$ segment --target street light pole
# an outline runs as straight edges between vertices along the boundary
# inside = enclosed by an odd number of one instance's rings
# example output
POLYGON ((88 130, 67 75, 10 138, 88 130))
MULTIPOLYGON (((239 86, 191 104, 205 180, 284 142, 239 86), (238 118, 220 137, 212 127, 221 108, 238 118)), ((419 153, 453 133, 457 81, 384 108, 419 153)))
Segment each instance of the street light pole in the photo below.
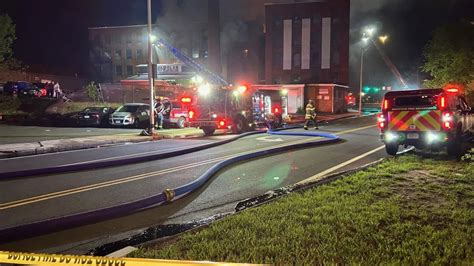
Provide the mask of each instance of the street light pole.
POLYGON ((153 136, 155 132, 154 125, 154 76, 153 69, 152 65, 153 65, 152 42, 152 28, 151 19, 152 21, 151 14, 151 0, 147 0, 147 5, 148 27, 148 76, 150 87, 150 107, 149 124, 150 122, 149 129, 149 133, 153 136))
POLYGON ((363 47, 361 50, 361 56, 360 73, 360 81, 359 98, 359 116, 363 115, 362 114, 362 99, 363 91, 362 93, 363 81, 363 58, 365 50, 363 47))

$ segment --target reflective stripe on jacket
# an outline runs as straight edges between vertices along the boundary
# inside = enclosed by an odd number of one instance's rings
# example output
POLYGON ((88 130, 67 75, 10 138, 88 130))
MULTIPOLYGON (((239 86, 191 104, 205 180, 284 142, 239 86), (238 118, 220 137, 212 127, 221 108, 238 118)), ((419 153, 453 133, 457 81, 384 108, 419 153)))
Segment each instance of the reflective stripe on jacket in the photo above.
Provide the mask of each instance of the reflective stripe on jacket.
POLYGON ((305 119, 311 119, 315 117, 315 107, 311 104, 308 103, 306 106, 306 110, 305 119))

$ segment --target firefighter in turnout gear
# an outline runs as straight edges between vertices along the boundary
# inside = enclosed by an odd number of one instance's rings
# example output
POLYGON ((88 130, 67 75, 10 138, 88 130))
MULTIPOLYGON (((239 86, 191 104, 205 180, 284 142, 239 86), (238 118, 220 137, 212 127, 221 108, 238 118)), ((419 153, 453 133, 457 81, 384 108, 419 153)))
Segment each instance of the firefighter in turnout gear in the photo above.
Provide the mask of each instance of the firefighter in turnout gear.
POLYGON ((308 126, 310 122, 313 122, 314 124, 314 129, 318 129, 318 126, 316 120, 316 114, 314 102, 311 98, 306 106, 305 122, 304 127, 305 130, 308 130, 308 126))

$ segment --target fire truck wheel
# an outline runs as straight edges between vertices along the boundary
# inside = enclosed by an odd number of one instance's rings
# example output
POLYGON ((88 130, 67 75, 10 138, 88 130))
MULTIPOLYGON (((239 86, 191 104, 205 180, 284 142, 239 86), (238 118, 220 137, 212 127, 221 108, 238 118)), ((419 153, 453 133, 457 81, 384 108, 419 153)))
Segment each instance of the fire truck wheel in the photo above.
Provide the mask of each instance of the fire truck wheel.
POLYGON ((461 138, 460 129, 458 129, 456 134, 447 144, 447 151, 448 155, 455 157, 460 157, 462 154, 462 143, 461 138))
POLYGON ((215 130, 215 128, 211 127, 203 127, 202 130, 203 130, 205 135, 208 136, 210 136, 214 134, 215 130))
POLYGON ((397 154, 399 147, 398 143, 385 143, 385 147, 387 154, 394 156, 397 154))
POLYGON ((177 122, 177 127, 180 128, 184 128, 186 123, 186 119, 184 117, 180 117, 177 122))
POLYGON ((244 118, 240 117, 238 117, 233 121, 235 121, 234 125, 232 127, 232 133, 237 134, 244 133, 242 132, 246 131, 245 123, 244 118))

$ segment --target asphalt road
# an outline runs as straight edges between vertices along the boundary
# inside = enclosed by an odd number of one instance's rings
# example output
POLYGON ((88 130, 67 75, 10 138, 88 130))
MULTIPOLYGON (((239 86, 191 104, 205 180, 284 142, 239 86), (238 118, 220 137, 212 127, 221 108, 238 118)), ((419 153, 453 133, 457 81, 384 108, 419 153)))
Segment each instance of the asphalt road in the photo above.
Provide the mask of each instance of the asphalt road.
MULTIPOLYGON (((238 164, 221 171, 206 186, 187 197, 171 204, 155 208, 124 217, 7 244, 0 246, 0 250, 34 251, 83 253, 97 245, 127 237, 148 226, 166 223, 179 223, 208 217, 215 214, 232 211, 236 203, 244 199, 262 194, 270 190, 293 184, 322 173, 337 172, 365 164, 386 156, 378 137, 378 131, 375 126, 375 117, 342 120, 320 127, 320 131, 334 133, 345 140, 337 144, 294 150, 238 164), (352 159, 367 154, 356 160, 352 159)), ((177 157, 157 161, 79 172, 0 181, 0 228, 37 221, 114 205, 138 199, 187 183, 196 178, 216 163, 236 155, 274 146, 310 140, 308 137, 292 136, 275 136, 260 134, 243 138, 225 145, 177 157)), ((99 159, 105 156, 119 156, 123 154, 123 149, 132 149, 132 152, 146 151, 154 148, 142 144, 138 144, 48 155, 50 157, 37 156, 27 157, 32 161, 41 160, 65 163, 81 160, 90 160, 99 159)), ((205 139, 164 141, 156 144, 163 149, 171 149, 188 145, 196 145, 217 139, 205 139)))
POLYGON ((137 134, 141 132, 141 129, 113 128, 74 128, 48 127, 26 126, 0 125, 0 144, 24 143, 29 142, 36 142, 48 140, 62 139, 82 137, 99 136, 113 134, 137 134))

